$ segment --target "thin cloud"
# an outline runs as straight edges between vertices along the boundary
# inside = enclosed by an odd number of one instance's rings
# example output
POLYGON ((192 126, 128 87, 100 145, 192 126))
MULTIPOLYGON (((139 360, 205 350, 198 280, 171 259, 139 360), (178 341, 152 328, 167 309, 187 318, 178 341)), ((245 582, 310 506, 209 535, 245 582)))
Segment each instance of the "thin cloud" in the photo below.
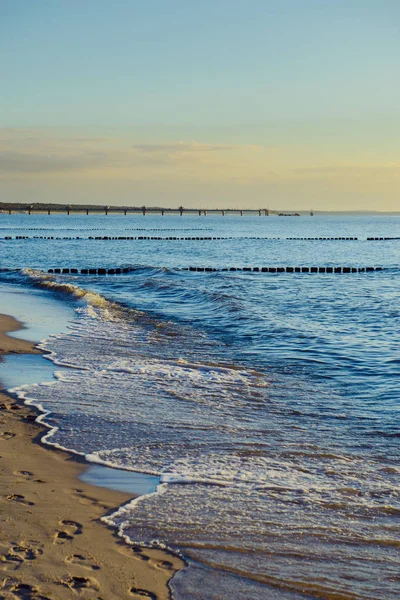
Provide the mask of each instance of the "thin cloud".
POLYGON ((0 172, 3 176, 9 174, 39 174, 100 169, 125 169, 133 171, 172 167, 185 165, 200 166, 215 162, 215 158, 210 158, 219 152, 236 150, 243 147, 221 144, 207 144, 195 142, 177 142, 153 144, 142 143, 127 145, 125 141, 112 138, 66 137, 48 136, 29 130, 2 129, 0 133, 0 172))
POLYGON ((302 174, 319 174, 323 175, 336 174, 352 174, 369 172, 374 171, 394 171, 399 172, 399 165, 395 163, 390 164, 371 164, 331 165, 326 165, 311 167, 305 167, 292 169, 292 172, 302 174))
POLYGON ((102 166, 110 163, 109 157, 101 154, 87 154, 83 156, 42 155, 38 154, 7 151, 0 151, 0 173, 52 173, 84 169, 102 166))
POLYGON ((179 153, 198 153, 213 152, 234 150, 236 146, 229 145, 207 144, 192 142, 189 143, 183 142, 174 143, 146 144, 134 144, 131 148, 140 153, 164 153, 168 154, 179 153))
MULTIPOLYGON (((75 172, 92 174, 101 171, 115 177, 124 172, 126 176, 140 176, 149 177, 159 172, 170 174, 175 179, 194 177, 231 178, 232 172, 247 171, 250 164, 252 170, 256 169, 267 149, 259 146, 176 141, 159 143, 133 143, 127 139, 49 135, 45 132, 25 130, 0 129, 0 174, 3 178, 12 175, 39 175, 75 172)), ((277 151, 272 149, 272 155, 277 151)))

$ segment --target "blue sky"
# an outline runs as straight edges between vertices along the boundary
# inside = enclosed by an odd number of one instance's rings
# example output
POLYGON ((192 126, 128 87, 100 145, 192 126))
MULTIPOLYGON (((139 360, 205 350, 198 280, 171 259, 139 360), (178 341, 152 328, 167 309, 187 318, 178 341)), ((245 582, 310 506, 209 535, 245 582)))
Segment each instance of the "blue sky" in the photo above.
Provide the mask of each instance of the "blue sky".
POLYGON ((53 0, 1 0, 0 5, 0 68, 2 87, 0 98, 0 153, 0 172, 7 195, 24 197, 27 188, 38 195, 64 193, 66 176, 75 192, 84 187, 86 200, 92 191, 96 203, 104 181, 119 194, 124 194, 123 179, 127 190, 139 184, 148 204, 160 202, 160 189, 167 204, 180 204, 184 193, 187 206, 201 194, 209 194, 210 205, 228 200, 258 204, 263 196, 275 190, 279 204, 301 208, 311 190, 320 198, 321 208, 342 208, 340 199, 347 191, 353 208, 371 208, 377 194, 387 210, 395 210, 398 195, 400 70, 400 2, 392 0, 265 0, 165 1, 53 0), (72 140, 84 140, 84 152, 74 150, 72 140), (359 180, 373 178, 366 190, 359 180), (322 175, 335 170, 336 180, 322 175), (91 159, 87 165, 83 157, 89 152, 91 159), (305 179, 305 171, 315 174, 305 179), (46 155, 49 166, 46 180, 46 155), (72 167, 81 161, 82 168, 72 167))

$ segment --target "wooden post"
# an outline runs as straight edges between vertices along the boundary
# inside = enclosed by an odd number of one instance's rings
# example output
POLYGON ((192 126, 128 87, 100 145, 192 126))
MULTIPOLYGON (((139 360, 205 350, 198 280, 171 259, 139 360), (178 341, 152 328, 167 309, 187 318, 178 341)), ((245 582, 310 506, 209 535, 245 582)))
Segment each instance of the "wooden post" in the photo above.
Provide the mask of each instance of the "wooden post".
POLYGON ((89 209, 86 209, 86 215, 89 215, 89 209))

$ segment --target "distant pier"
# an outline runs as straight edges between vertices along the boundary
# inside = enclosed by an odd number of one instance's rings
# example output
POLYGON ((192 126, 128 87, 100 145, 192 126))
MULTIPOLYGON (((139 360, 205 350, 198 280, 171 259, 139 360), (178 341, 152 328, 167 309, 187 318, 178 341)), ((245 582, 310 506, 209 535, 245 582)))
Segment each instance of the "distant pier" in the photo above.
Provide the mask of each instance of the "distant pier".
POLYGON ((3 203, 0 203, 0 214, 26 213, 30 215, 35 213, 50 215, 55 213, 68 215, 75 214, 93 215, 100 214, 120 214, 124 216, 133 215, 140 215, 144 216, 153 214, 162 216, 169 215, 197 215, 201 217, 209 215, 219 215, 223 216, 232 215, 245 216, 243 215, 258 216, 267 216, 274 215, 288 217, 297 217, 301 214, 312 214, 307 211, 299 212, 294 212, 278 210, 267 208, 247 209, 225 208, 185 208, 182 206, 176 208, 119 206, 100 205, 62 204, 38 203, 29 204, 19 203, 3 203))

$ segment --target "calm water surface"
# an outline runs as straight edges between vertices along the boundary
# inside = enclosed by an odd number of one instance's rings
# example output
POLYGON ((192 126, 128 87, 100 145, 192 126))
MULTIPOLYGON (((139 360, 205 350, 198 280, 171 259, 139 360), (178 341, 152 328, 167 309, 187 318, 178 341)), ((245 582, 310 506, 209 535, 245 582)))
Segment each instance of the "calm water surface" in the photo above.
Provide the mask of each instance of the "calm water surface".
POLYGON ((121 534, 138 543, 166 546, 184 555, 188 566, 171 581, 174 599, 273 599, 278 598, 392 599, 400 597, 398 558, 400 542, 399 462, 400 280, 400 240, 367 241, 367 237, 400 237, 400 217, 261 217, 56 216, 0 215, 0 249, 3 286, 42 290, 47 302, 63 302, 75 311, 66 331, 42 342, 56 366, 54 381, 20 387, 17 394, 41 406, 51 427, 45 441, 85 454, 90 461, 161 476, 157 491, 132 502, 109 518, 121 534), (274 274, 236 271, 196 272, 180 270, 188 266, 221 267, 288 266, 383 266, 384 271, 346 274, 274 274), (117 276, 43 275, 48 268, 124 267, 137 266, 134 272, 117 276), (88 236, 221 237, 216 240, 90 240, 88 236), (293 240, 289 237, 359 237, 355 240, 293 240), (44 240, 34 236, 82 238, 44 240), (15 235, 33 238, 22 240, 3 240, 15 235))

